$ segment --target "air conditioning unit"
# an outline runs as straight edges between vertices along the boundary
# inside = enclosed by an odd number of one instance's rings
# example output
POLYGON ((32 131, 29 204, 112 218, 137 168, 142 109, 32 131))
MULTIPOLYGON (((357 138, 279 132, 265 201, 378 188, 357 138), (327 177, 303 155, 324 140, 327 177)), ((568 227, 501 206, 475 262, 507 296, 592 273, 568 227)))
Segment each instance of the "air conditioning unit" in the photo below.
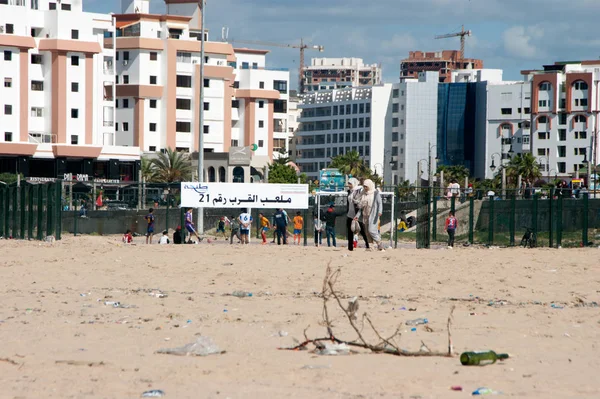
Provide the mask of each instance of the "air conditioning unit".
POLYGON ((127 66, 128 64, 128 60, 124 60, 123 62, 123 66, 127 66))

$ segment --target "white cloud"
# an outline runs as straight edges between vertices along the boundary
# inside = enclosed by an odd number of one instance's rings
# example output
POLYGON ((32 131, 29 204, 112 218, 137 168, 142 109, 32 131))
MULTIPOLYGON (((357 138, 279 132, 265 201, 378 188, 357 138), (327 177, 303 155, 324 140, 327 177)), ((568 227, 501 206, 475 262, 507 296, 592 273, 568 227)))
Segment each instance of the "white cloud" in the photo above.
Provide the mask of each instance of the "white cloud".
POLYGON ((534 42, 542 38, 544 32, 542 28, 538 26, 527 27, 519 26, 514 26, 504 31, 503 36, 503 40, 504 48, 508 55, 522 59, 534 59, 542 57, 542 51, 538 48, 536 46, 534 42))

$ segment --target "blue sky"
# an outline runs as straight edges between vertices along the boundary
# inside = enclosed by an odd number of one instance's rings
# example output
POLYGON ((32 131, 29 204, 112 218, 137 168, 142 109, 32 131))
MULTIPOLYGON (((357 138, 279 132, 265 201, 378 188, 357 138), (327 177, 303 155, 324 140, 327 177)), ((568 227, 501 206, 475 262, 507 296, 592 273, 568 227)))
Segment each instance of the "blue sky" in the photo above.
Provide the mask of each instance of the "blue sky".
MULTIPOLYGON (((301 37, 308 42, 325 46, 325 53, 306 51, 308 65, 310 57, 361 57, 369 64, 381 63, 385 82, 397 82, 399 74, 399 62, 412 50, 438 51, 444 49, 460 49, 459 38, 435 40, 433 36, 459 31, 462 24, 473 32, 473 36, 467 38, 465 57, 484 59, 484 67, 504 69, 504 79, 521 80, 520 70, 540 68, 544 64, 560 60, 598 59, 600 55, 600 39, 595 33, 600 7, 600 0, 335 0, 207 0, 206 21, 212 40, 220 40, 222 26, 228 26, 230 39, 267 41, 282 43, 298 43, 301 37)), ((299 50, 268 47, 270 53, 267 60, 269 66, 290 68, 292 81, 296 81, 299 58, 299 50)), ((84 11, 120 13, 120 0, 84 0, 84 11)), ((165 9, 163 0, 151 0, 151 13, 163 13, 165 9)))

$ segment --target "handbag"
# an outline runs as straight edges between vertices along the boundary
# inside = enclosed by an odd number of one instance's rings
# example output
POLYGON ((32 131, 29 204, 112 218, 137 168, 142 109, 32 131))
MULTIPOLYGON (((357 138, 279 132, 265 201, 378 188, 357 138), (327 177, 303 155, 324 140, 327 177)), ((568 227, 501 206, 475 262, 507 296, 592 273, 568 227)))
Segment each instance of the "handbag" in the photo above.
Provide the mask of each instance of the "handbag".
POLYGON ((352 220, 351 225, 351 230, 354 234, 358 234, 361 230, 360 225, 358 221, 359 220, 352 220))

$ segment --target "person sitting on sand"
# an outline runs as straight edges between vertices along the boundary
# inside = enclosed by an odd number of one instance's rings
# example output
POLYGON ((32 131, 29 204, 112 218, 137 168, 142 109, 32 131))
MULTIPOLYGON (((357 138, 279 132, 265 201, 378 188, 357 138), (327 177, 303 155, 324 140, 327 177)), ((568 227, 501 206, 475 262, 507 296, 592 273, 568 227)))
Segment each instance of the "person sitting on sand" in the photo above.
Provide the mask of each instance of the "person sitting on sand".
POLYGON ((171 243, 168 237, 168 231, 166 230, 164 230, 162 234, 162 235, 159 240, 159 244, 163 245, 171 243))
POLYGON ((124 234, 122 238, 122 241, 127 244, 131 244, 133 240, 132 232, 129 228, 124 234))
POLYGON ((181 226, 177 226, 177 227, 174 233, 173 234, 173 243, 176 244, 182 244, 181 226))

